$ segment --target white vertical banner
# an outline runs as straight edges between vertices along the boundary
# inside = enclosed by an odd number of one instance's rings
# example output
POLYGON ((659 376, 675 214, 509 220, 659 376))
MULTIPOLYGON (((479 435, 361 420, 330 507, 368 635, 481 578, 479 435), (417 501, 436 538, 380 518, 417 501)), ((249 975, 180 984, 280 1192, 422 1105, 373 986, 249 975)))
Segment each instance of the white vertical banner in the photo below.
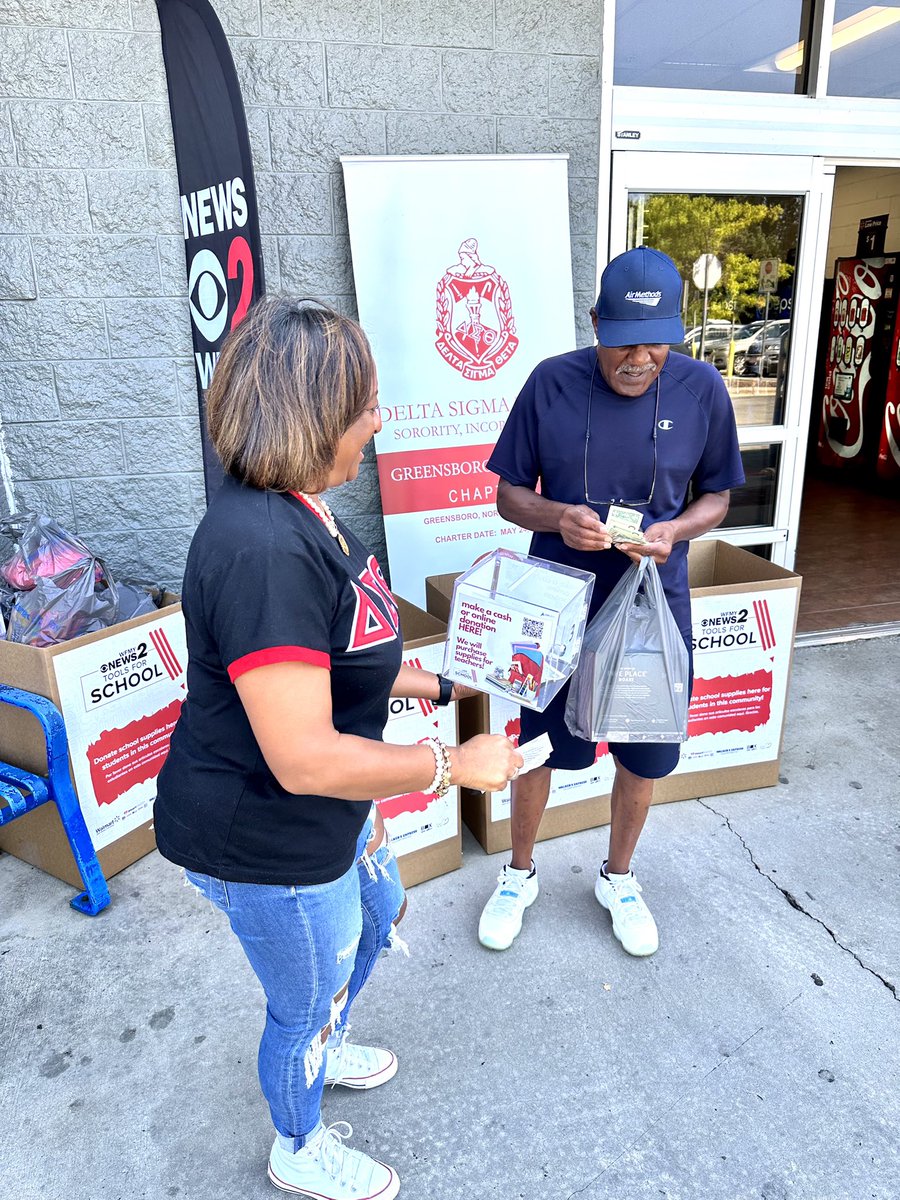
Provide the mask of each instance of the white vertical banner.
POLYGON ((424 576, 466 569, 481 554, 498 546, 526 550, 531 535, 503 521, 496 511, 497 477, 484 468, 521 386, 540 359, 574 349, 575 338, 568 209, 567 156, 560 155, 479 156, 342 157, 359 318, 372 343, 378 369, 383 427, 376 444, 392 589, 417 604, 424 603, 424 576))

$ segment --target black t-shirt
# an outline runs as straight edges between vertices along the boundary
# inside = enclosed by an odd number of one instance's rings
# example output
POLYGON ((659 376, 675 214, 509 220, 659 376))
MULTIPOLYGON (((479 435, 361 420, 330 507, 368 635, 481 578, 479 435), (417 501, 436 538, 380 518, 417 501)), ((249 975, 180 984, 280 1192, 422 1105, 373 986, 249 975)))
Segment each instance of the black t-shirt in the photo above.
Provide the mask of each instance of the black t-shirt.
POLYGON ((287 792, 272 775, 254 737, 233 680, 260 665, 301 660, 329 669, 335 729, 380 741, 387 718, 389 693, 401 665, 402 649, 397 610, 376 560, 345 525, 338 523, 351 553, 347 556, 314 511, 295 495, 256 490, 228 477, 214 497, 195 534, 188 557, 183 593, 188 649, 188 692, 159 781, 154 814, 158 847, 164 856, 191 870, 235 882, 312 886, 337 879, 352 866, 357 839, 369 812, 369 803, 287 792))

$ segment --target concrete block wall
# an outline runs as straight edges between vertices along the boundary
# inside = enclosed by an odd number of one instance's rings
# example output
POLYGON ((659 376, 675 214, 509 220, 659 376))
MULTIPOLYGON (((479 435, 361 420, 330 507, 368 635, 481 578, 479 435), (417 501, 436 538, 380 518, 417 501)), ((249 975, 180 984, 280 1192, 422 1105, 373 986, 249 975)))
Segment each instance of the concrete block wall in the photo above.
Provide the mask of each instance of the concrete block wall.
MULTIPOLYGON (((45 509, 86 538, 118 572, 179 584, 190 536, 205 506, 173 145, 154 0, 0 0, 0 408, 5 507, 45 509)), ((593 301, 598 150, 600 0, 212 0, 230 41, 241 81, 254 153, 268 290, 319 296, 356 316, 339 156, 343 153, 450 153, 567 152, 570 156, 571 231, 580 344, 591 340, 587 311, 593 301)), ((332 500, 385 560, 375 458, 368 457, 355 484, 341 489, 332 500)))

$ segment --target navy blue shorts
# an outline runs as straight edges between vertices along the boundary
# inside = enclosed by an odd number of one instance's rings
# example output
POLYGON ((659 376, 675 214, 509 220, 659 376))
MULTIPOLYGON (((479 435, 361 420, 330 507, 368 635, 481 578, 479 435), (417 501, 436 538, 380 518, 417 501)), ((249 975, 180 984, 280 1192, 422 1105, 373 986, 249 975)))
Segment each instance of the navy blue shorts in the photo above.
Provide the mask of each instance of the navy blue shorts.
MULTIPOLYGON (((596 744, 571 735, 565 721, 565 711, 569 687, 568 682, 542 713, 521 707, 520 743, 524 743, 546 732, 554 749, 544 765, 554 769, 582 770, 592 765, 596 757, 596 744)), ((681 743, 638 742, 630 743, 609 742, 609 752, 632 774, 645 779, 663 778, 674 771, 679 762, 681 743)), ((691 661, 690 686, 694 680, 691 661)))

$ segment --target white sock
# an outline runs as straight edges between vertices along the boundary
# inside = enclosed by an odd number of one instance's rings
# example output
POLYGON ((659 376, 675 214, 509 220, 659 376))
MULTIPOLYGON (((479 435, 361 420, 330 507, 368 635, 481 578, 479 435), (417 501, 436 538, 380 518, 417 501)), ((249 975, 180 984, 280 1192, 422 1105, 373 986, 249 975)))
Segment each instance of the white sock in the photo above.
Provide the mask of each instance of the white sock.
MULTIPOLYGON (((294 1144, 296 1139, 292 1136, 284 1135, 279 1132, 277 1134, 278 1141, 282 1149, 289 1154, 299 1153, 300 1150, 294 1150, 294 1144)), ((301 1150, 305 1148, 320 1134, 324 1127, 321 1118, 317 1125, 305 1136, 304 1145, 301 1150)))

